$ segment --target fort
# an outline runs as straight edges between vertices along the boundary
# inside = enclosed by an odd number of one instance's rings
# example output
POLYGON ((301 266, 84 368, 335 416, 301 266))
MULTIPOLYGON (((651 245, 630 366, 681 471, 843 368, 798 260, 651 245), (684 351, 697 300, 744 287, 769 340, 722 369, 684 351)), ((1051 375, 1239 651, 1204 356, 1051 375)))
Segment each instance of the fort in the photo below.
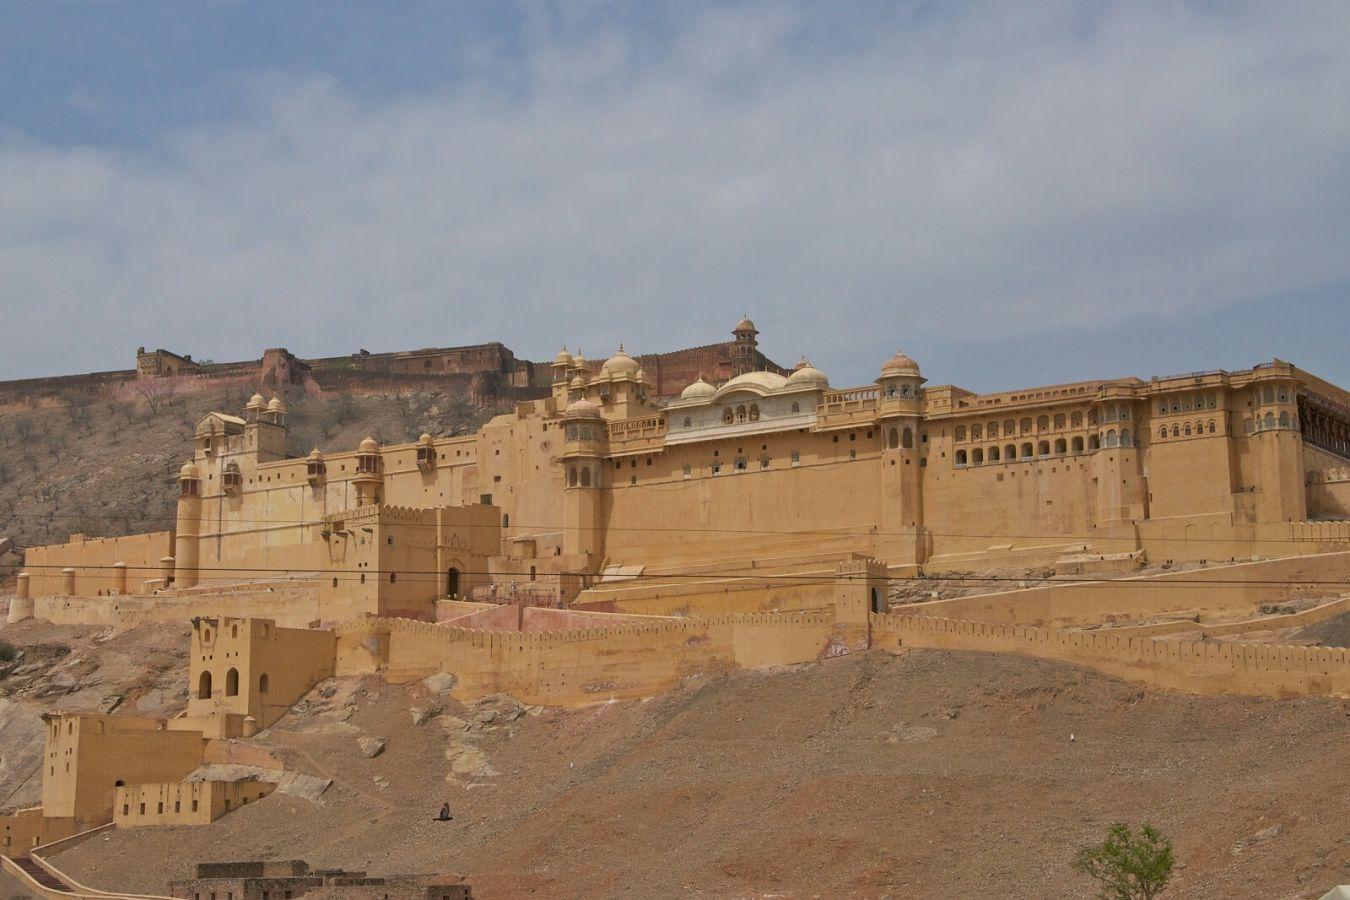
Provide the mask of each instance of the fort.
MULTIPOLYGON (((285 400, 255 393, 241 409, 213 411, 198 422, 180 470, 173 529, 28 548, 7 620, 117 626, 190 619, 188 706, 177 719, 55 714, 48 717, 41 807, 3 817, 7 857, 18 857, 91 828, 208 824, 248 803, 266 802, 272 785, 200 771, 279 720, 322 679, 363 675, 402 685, 449 672, 462 702, 506 693, 523 703, 564 708, 655 695, 708 675, 821 661, 870 650, 901 654, 915 648, 979 650, 1072 662, 1159 689, 1268 696, 1350 696, 1350 660, 1345 649, 1242 641, 1243 634, 1344 614, 1350 586, 1350 393, 1278 358, 1240 370, 1079 382, 985 394, 927 382, 917 361, 901 352, 879 363, 874 383, 839 388, 806 359, 785 371, 759 353, 754 322, 742 319, 729 342, 672 354, 630 356, 622 347, 599 364, 563 350, 546 367, 518 360, 501 345, 303 362, 276 350, 243 375, 266 385, 354 377, 480 378, 479 389, 514 402, 475 433, 343 448, 291 446, 285 400), (1040 568, 1056 572, 1007 589, 901 604, 895 590, 951 575, 1040 568), (1312 604, 1283 618, 1261 614, 1263 603, 1295 600, 1312 604)), ((137 354, 136 379, 193 378, 233 371, 161 351, 137 354)))

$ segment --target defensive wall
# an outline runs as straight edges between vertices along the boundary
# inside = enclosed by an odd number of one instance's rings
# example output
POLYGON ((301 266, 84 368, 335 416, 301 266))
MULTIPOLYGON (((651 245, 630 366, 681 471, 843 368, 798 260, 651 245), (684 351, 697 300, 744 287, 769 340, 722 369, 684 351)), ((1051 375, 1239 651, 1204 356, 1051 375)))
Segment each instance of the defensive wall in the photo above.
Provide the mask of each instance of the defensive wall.
POLYGON ((946 619, 925 616, 884 614, 871 616, 872 646, 894 651, 915 648, 1013 653, 1074 663, 1156 688, 1208 694, 1239 693, 1285 698, 1312 694, 1350 697, 1350 653, 1347 649, 1268 644, 1237 644, 1214 641, 1178 641, 1095 632, 1073 632, 1029 626, 946 619))
POLYGON ((205 588, 158 594, 119 596, 53 596, 33 598, 33 616, 57 624, 82 624, 129 628, 144 624, 186 621, 196 617, 214 616, 269 618, 284 627, 307 627, 322 620, 317 582, 291 580, 237 587, 205 588))
POLYGON ((732 615, 700 619, 679 619, 556 632, 482 631, 401 619, 367 619, 338 626, 338 675, 382 672, 391 683, 406 683, 439 672, 451 672, 459 678, 453 696, 466 701, 494 693, 507 693, 525 703, 569 707, 610 700, 649 697, 675 687, 687 679, 725 674, 736 669, 766 667, 811 661, 865 646, 865 623, 860 638, 838 622, 832 610, 811 613, 732 615))
POLYGON ((72 535, 69 543, 28 548, 25 552, 25 569, 30 575, 29 591, 33 597, 61 595, 71 593, 94 596, 140 592, 144 581, 163 577, 165 560, 174 556, 174 534, 171 530, 107 538, 87 538, 82 535, 72 535))
POLYGON ((904 605, 905 614, 997 623, 1026 624, 1059 628, 1106 622, 1128 622, 1168 616, 1222 616, 1251 611, 1261 604, 1312 596, 1333 596, 1350 589, 1350 552, 1343 552, 1289 557, 1151 575, 1090 581, 1080 581, 904 605))
POLYGON ((1350 519, 1350 467, 1336 466, 1331 468, 1308 472, 1308 495, 1309 508, 1324 518, 1333 519, 1350 519))
POLYGON ((181 825, 206 825, 229 812, 269 795, 275 788, 275 784, 249 780, 233 781, 180 781, 139 784, 119 787, 115 791, 113 822, 119 828, 181 825))

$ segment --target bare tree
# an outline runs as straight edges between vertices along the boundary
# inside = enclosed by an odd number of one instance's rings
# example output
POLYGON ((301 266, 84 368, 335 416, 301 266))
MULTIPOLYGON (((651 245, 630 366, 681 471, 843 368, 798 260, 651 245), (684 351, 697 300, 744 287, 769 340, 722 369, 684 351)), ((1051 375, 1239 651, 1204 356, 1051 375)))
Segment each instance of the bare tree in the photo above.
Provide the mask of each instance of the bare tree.
POLYGON ((136 391, 145 401, 152 416, 157 416, 163 407, 171 403, 177 394, 177 381, 171 378, 150 378, 141 380, 137 385, 136 391))

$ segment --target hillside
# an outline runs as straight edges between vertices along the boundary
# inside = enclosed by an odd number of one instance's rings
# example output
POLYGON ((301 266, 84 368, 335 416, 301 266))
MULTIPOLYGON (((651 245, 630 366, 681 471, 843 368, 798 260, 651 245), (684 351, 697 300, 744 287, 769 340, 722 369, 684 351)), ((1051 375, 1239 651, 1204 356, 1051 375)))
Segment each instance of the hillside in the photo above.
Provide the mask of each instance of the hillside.
MULTIPOLYGON (((114 390, 65 390, 60 396, 0 407, 0 536, 10 536, 21 547, 64 541, 70 533, 109 536, 173 528, 177 470, 191 454, 193 428, 204 414, 215 409, 238 414, 252 391, 248 386, 205 381, 181 386, 173 380, 154 380, 114 390)), ((308 392, 293 386, 282 395, 289 409, 289 453, 299 455, 313 448, 348 450, 368 434, 384 442, 412 440, 425 430, 437 435, 471 433, 497 410, 473 405, 466 394, 428 388, 349 393, 308 392)), ((0 580, 18 568, 13 558, 0 573, 0 580)))
MULTIPOLYGON (((873 652, 787 670, 712 679, 658 699, 567 711, 522 709, 504 697, 465 708, 418 685, 389 686, 373 678, 330 681, 257 742, 295 769, 336 779, 318 803, 276 794, 211 826, 115 832, 62 854, 56 862, 94 886, 160 893, 195 860, 302 857, 319 866, 468 873, 477 896, 892 896, 1087 896, 1087 887, 1068 867, 1073 851, 1117 820, 1150 820, 1174 837, 1182 866, 1169 897, 1311 897, 1350 877, 1344 843, 1350 791, 1349 707, 1343 701, 1211 698, 1147 691, 1073 666, 989 654, 916 651, 900 657, 873 652), (366 734, 386 738, 387 750, 371 760, 359 754, 356 739, 366 734), (448 825, 431 821, 444 800, 456 816, 448 825), (416 726, 409 708, 440 710, 416 726)), ((52 639, 33 625, 0 633, 16 643, 52 639)))

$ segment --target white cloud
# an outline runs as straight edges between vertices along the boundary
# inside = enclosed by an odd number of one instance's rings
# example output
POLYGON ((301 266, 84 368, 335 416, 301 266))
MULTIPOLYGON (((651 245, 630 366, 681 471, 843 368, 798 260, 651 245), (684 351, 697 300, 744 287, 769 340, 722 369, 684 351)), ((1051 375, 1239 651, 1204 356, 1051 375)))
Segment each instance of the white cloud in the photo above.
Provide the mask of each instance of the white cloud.
POLYGON ((751 312, 785 358, 803 351, 847 380, 864 378, 894 345, 961 333, 981 337, 1087 326, 1107 330, 1129 312, 1164 316, 1325 285, 1350 277, 1350 120, 1342 109, 1350 87, 1350 6, 1312 3, 1209 8, 1128 4, 1088 14, 1075 5, 1024 12, 1000 5, 957 16, 876 21, 867 32, 830 33, 801 11, 752 7, 691 17, 667 43, 611 28, 566 37, 541 25, 518 60, 479 47, 474 79, 425 94, 363 100, 330 77, 259 76, 245 115, 159 138, 149 151, 59 148, 16 139, 0 144, 0 283, 6 306, 0 375, 44 374, 127 364, 136 344, 159 344, 214 358, 248 358, 278 343, 310 355, 496 339, 539 359, 565 340, 598 357, 620 338, 642 351, 718 340, 742 312, 751 312))

